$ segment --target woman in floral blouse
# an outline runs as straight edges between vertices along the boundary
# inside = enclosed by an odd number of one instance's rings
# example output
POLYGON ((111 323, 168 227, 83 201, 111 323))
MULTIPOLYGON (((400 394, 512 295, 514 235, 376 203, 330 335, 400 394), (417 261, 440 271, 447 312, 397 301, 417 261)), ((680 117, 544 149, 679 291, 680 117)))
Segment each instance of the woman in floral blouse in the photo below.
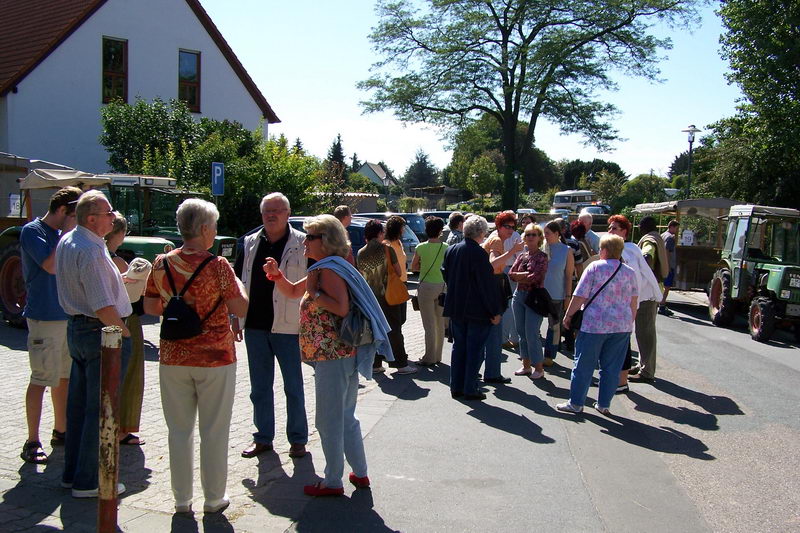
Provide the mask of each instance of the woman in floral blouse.
MULTIPOLYGON (((358 372, 356 358, 356 348, 343 342, 338 333, 344 316, 348 314, 350 307, 350 296, 347 282, 331 268, 310 269, 307 277, 293 284, 283 276, 275 259, 267 258, 264 267, 266 275, 286 297, 296 298, 301 296, 299 340, 302 361, 314 363, 316 402, 315 424, 319 432, 326 462, 324 481, 304 487, 304 493, 311 496, 341 496, 344 492, 342 481, 345 455, 353 471, 349 476, 350 482, 357 487, 368 487, 367 466, 359 420, 354 416, 358 389, 358 372)), ((321 215, 307 220, 303 225, 306 232, 304 243, 306 257, 319 262, 329 256, 347 257, 350 246, 345 229, 337 219, 330 215, 321 215)))
POLYGON ((544 240, 543 231, 538 225, 531 223, 525 227, 523 235, 526 251, 516 259, 509 272, 510 279, 518 284, 512 299, 512 306, 516 328, 520 341, 520 352, 523 365, 514 375, 530 375, 532 379, 538 379, 544 376, 543 365, 544 356, 540 336, 540 329, 543 318, 525 303, 529 290, 536 288, 542 288, 548 265, 548 257, 541 249, 544 240))
POLYGON ((624 361, 638 306, 638 283, 635 271, 620 261, 625 244, 620 236, 608 234, 600 239, 600 259, 592 263, 584 272, 577 286, 563 321, 565 327, 570 328, 573 315, 593 297, 591 303, 585 308, 582 324, 576 338, 574 366, 571 377, 569 401, 555 406, 559 411, 577 413, 582 411, 593 373, 599 362, 600 378, 597 402, 593 405, 600 413, 608 415, 611 400, 616 390, 618 377, 624 361))

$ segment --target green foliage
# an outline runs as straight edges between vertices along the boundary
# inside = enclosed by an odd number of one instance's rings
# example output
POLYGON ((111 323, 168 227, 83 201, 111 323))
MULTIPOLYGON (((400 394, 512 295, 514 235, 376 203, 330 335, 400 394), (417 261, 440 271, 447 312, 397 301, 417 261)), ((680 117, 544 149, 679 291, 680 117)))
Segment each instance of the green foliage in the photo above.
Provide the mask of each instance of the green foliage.
POLYGON ((435 186, 438 181, 438 172, 435 166, 430 162, 429 157, 421 148, 416 153, 414 161, 409 167, 402 179, 402 183, 405 190, 409 190, 413 188, 417 188, 435 186))
POLYGON ((623 183, 627 176, 617 163, 599 159, 595 159, 589 162, 576 159, 562 164, 562 171, 564 179, 564 187, 567 189, 585 189, 592 190, 592 185, 599 175, 600 171, 605 171, 619 177, 623 183))
POLYGON ((380 20, 369 38, 381 60, 373 66, 373 76, 358 85, 372 95, 362 104, 367 112, 393 111, 400 120, 436 124, 454 131, 488 113, 502 129, 502 152, 505 159, 504 178, 504 207, 511 207, 516 197, 513 172, 534 146, 536 125, 541 117, 560 125, 562 132, 582 134, 589 144, 605 149, 618 135, 609 121, 616 111, 613 105, 600 100, 601 91, 616 89, 609 73, 619 70, 626 75, 657 79, 658 51, 670 47, 670 42, 647 33, 652 20, 689 23, 694 19, 697 0, 600 0, 577 2, 570 0, 426 0, 378 0, 377 9, 380 20), (516 134, 520 121, 528 121, 521 147, 516 134))
POLYGON ((622 194, 623 188, 627 182, 626 178, 610 171, 603 169, 598 172, 594 180, 591 184, 590 190, 594 192, 600 202, 613 205, 615 212, 622 206, 617 206, 618 200, 622 194))
POLYGON ((558 187, 552 187, 542 192, 535 192, 524 196, 521 205, 536 209, 540 213, 548 213, 552 207, 555 194, 561 189, 558 187))
POLYGON ((346 182, 346 190, 353 192, 360 192, 379 193, 379 186, 362 174, 351 172, 347 175, 346 182))
POLYGON ((184 146, 191 150, 201 137, 201 130, 198 124, 192 119, 192 115, 185 103, 177 100, 171 100, 167 103, 157 97, 151 104, 138 97, 132 106, 119 101, 114 101, 101 108, 101 120, 103 131, 99 139, 109 153, 108 164, 113 172, 130 173, 141 168, 146 158, 151 158, 150 165, 160 166, 165 158, 171 157, 166 155, 171 149, 176 152, 174 157, 182 158, 184 146))
POLYGON ((632 207, 640 203, 660 202, 668 199, 663 189, 671 184, 667 179, 649 174, 641 174, 628 181, 622 186, 621 195, 613 201, 612 207, 615 211, 627 207, 632 207))
POLYGON ((689 155, 688 150, 676 156, 671 164, 667 174, 671 178, 677 175, 684 175, 688 173, 689 161, 689 155))
POLYGON ((409 212, 414 213, 427 207, 427 201, 425 198, 409 197, 403 197, 398 200, 398 206, 399 212, 407 213, 409 212))
POLYGON ((496 164, 489 155, 482 155, 475 159, 469 169, 469 175, 467 179, 467 188, 477 194, 484 195, 494 192, 497 188, 500 175, 497 171, 496 164))

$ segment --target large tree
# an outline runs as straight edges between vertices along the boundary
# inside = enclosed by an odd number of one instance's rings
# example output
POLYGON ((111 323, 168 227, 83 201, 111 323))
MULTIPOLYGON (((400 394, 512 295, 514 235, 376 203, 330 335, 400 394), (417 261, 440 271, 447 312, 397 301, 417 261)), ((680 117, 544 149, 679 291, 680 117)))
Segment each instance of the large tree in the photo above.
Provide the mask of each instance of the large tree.
POLYGON ((427 187, 436 185, 438 180, 438 172, 435 166, 430 162, 429 157, 422 149, 418 149, 415 155, 415 159, 409 167, 403 177, 403 186, 406 190, 414 188, 427 187))
POLYGON ((687 24, 695 18, 697 0, 424 0, 378 0, 377 10, 381 20, 370 37, 382 60, 373 65, 373 76, 358 85, 372 94, 363 104, 368 113, 390 109, 403 121, 431 123, 455 129, 486 112, 496 120, 503 130, 504 180, 504 207, 514 207, 514 170, 534 145, 536 128, 541 117, 559 124, 562 132, 582 134, 588 143, 603 149, 618 136, 608 119, 616 112, 614 106, 598 99, 598 91, 616 88, 609 74, 611 70, 656 80, 658 51, 671 45, 668 39, 659 39, 648 33, 649 25, 658 19, 687 24), (527 122, 525 137, 520 147, 516 134, 520 119, 527 122))

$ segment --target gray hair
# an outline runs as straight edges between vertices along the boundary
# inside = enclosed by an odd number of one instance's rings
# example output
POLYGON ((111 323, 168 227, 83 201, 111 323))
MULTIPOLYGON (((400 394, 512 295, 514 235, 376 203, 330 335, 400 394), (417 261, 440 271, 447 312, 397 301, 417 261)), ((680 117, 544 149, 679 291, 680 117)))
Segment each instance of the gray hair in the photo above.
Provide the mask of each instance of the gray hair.
POLYGON ((287 210, 291 211, 290 203, 288 198, 283 194, 279 192, 270 193, 263 197, 260 203, 260 211, 263 212, 265 204, 269 201, 275 199, 280 199, 284 204, 287 210))
POLYGON ((201 235, 201 229, 203 225, 214 226, 219 218, 219 213, 217 207, 212 203, 201 199, 191 198, 183 201, 179 206, 176 213, 176 220, 179 232, 184 240, 195 238, 201 235))
POLYGON ((464 224, 463 231, 464 237, 475 240, 486 235, 488 232, 488 223, 484 217, 477 215, 473 215, 466 220, 464 224))
POLYGON ((111 238, 120 233, 127 233, 127 221, 125 217, 118 211, 114 211, 115 219, 114 218, 112 229, 104 238, 107 242, 111 238))
POLYGON ((335 255, 346 258, 351 250, 351 245, 346 230, 340 221, 332 215, 326 214, 310 217, 304 222, 303 227, 308 233, 322 234, 322 247, 324 252, 330 255, 335 255))
POLYGON ((593 218, 592 214, 586 209, 584 208, 580 213, 578 219, 579 220, 588 220, 590 226, 592 224, 593 218))
POLYGON ((100 191, 95 189, 83 193, 78 200, 75 211, 76 211, 77 223, 80 225, 85 226, 89 216, 92 214, 98 202, 104 200, 108 201, 105 195, 100 191))

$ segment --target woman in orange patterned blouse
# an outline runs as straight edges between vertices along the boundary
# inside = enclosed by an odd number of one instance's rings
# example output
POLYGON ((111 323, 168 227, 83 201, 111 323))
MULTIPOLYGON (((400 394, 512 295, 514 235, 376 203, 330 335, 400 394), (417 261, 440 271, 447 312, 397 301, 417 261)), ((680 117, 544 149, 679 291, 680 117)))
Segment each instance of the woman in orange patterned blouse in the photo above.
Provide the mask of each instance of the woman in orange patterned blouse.
MULTIPOLYGON (((226 492, 229 431, 235 389, 236 367, 234 340, 228 317, 229 313, 241 316, 246 313, 248 303, 245 291, 227 260, 216 256, 198 274, 184 296, 186 303, 195 310, 202 321, 202 333, 189 339, 160 341, 159 372, 163 411, 168 430, 169 454, 172 488, 176 503, 176 512, 190 512, 193 493, 193 447, 195 418, 199 417, 201 448, 201 480, 205 499, 204 513, 220 512, 229 506, 226 492)), ((169 267, 176 289, 180 291, 201 263, 212 255, 207 250, 213 245, 219 213, 212 203, 197 199, 188 199, 179 206, 177 212, 177 225, 184 242, 183 246, 156 258, 146 288, 144 306, 146 313, 160 316, 173 293, 165 274, 165 260, 169 267)))
MULTIPOLYGON (((314 363, 315 371, 316 410, 315 423, 319 432, 326 463, 324 481, 303 487, 305 494, 313 496, 340 496, 343 492, 344 455, 354 471, 349 474, 349 481, 357 487, 369 487, 366 459, 359 422, 355 415, 358 386, 358 372, 356 364, 356 348, 341 341, 338 334, 343 317, 349 313, 350 299, 347 282, 330 268, 320 268, 309 271, 308 277, 295 283, 289 282, 280 271, 275 259, 267 258, 264 268, 265 273, 288 298, 301 297, 299 338, 302 361, 314 363)), ((345 258, 351 246, 341 222, 331 215, 321 215, 307 220, 304 224, 306 235, 304 243, 306 257, 319 261, 333 255, 345 258)))

